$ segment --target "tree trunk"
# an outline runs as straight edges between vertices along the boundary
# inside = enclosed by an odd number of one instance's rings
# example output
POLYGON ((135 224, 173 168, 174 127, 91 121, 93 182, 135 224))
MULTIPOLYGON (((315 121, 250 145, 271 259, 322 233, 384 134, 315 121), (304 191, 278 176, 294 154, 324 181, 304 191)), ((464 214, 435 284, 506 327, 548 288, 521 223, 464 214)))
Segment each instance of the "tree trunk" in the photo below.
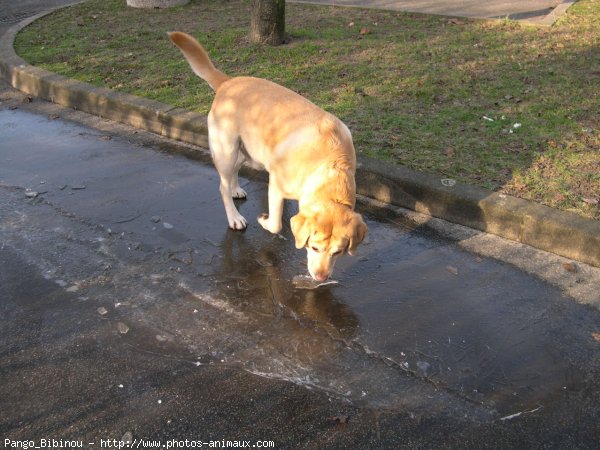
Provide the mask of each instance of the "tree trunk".
POLYGON ((255 43, 274 45, 279 45, 284 42, 285 26, 285 0, 252 0, 250 40, 255 43))

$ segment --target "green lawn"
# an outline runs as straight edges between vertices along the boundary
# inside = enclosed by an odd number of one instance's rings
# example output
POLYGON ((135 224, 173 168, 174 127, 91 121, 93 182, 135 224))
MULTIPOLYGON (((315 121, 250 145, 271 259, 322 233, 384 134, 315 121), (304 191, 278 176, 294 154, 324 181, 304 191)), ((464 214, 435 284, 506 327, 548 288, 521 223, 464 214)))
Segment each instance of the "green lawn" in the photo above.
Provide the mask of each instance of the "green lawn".
POLYGON ((497 190, 600 220, 600 32, 600 1, 581 0, 552 28, 538 28, 509 21, 480 21, 371 10, 287 4, 287 28, 291 43, 280 47, 260 47, 248 43, 250 1, 195 0, 188 6, 165 10, 142 10, 126 8, 124 0, 92 0, 57 12, 25 28, 17 37, 16 52, 33 64, 84 81, 206 113, 213 97, 209 87, 193 74, 177 49, 169 41, 165 32, 179 30, 192 33, 205 45, 218 68, 230 75, 251 75, 270 79, 299 92, 346 122, 353 132, 357 152, 397 164, 497 190))

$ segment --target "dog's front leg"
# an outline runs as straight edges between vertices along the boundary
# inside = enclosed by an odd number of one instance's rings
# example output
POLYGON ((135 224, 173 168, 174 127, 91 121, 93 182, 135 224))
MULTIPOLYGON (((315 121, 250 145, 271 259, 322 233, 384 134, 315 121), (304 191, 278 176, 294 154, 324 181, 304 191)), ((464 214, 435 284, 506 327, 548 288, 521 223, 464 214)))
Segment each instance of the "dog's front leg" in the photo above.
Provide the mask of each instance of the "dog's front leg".
POLYGON ((220 185, 220 190, 228 221, 230 228, 234 230, 242 230, 246 229, 247 225, 247 221, 239 212, 235 206, 233 202, 231 184, 230 180, 222 179, 220 185))
POLYGON ((260 215, 257 220, 262 227, 274 234, 279 234, 282 228, 282 218, 284 202, 284 198, 281 192, 275 182, 271 174, 268 189, 268 196, 269 212, 260 215))

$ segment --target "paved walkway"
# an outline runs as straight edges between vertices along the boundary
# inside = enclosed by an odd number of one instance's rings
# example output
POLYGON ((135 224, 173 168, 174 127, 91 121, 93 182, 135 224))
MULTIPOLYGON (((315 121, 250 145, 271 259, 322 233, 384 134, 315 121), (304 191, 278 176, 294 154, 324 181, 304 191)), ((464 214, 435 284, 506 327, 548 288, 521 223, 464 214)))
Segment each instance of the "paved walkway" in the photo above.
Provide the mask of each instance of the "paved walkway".
POLYGON ((328 4, 342 6, 375 8, 431 14, 478 18, 507 18, 550 26, 556 19, 562 15, 575 0, 495 0, 484 2, 476 0, 447 0, 443 1, 423 0, 291 0, 300 3, 328 4))
POLYGON ((76 3, 80 0, 21 0, 17 1, 11 0, 0 0, 0 37, 8 28, 26 18, 31 17, 39 13, 56 7, 76 3))
MULTIPOLYGON (((484 2, 476 0, 446 0, 442 1, 426 0, 289 0, 300 3, 328 4, 345 6, 375 8, 440 15, 481 18, 505 18, 545 25, 551 25, 557 19, 573 4, 576 0, 495 0, 484 2)), ((49 8, 64 4, 74 3, 78 0, 21 0, 17 2, 9 0, 0 0, 0 36, 7 27, 23 19, 49 8)))

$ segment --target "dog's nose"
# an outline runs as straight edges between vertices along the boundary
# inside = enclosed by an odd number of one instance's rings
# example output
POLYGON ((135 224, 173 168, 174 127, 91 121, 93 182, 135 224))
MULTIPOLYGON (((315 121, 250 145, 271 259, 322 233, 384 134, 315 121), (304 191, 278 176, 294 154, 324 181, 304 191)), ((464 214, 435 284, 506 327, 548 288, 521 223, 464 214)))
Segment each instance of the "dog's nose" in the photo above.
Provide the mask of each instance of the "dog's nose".
POLYGON ((327 280, 329 276, 326 274, 320 273, 316 273, 314 276, 315 280, 319 282, 323 282, 327 280))

